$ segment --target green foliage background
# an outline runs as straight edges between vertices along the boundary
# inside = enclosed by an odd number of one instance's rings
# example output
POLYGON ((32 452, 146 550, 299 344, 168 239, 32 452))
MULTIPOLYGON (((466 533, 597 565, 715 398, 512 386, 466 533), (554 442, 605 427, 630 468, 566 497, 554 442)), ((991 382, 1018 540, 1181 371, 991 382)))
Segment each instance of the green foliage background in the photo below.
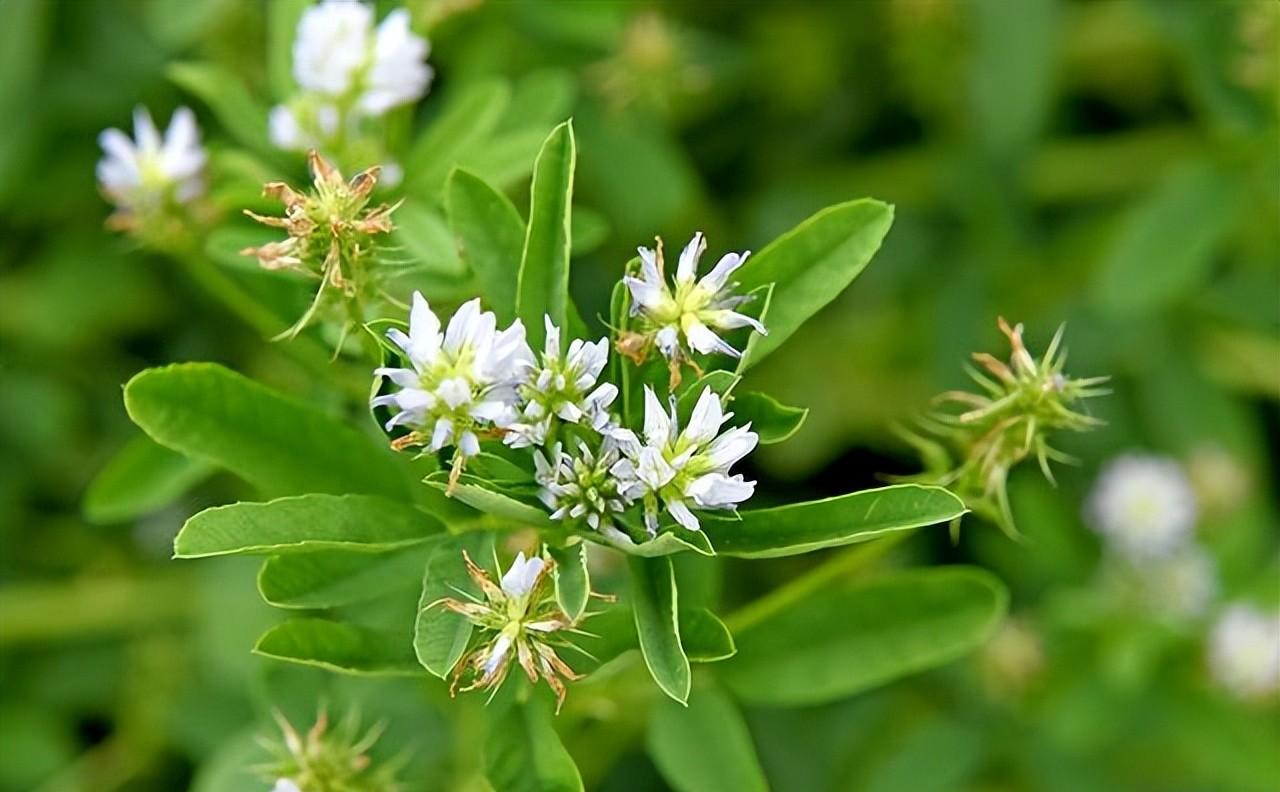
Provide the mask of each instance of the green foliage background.
MULTIPOLYGON (((1012 480, 1013 507, 1027 540, 1018 544, 975 520, 953 546, 940 527, 912 538, 883 563, 971 561, 1010 584, 1014 619, 1040 636, 1042 662, 1022 677, 991 651, 838 703, 799 709, 770 708, 765 695, 722 751, 749 740, 774 790, 1264 790, 1280 776, 1276 707, 1235 703, 1205 681, 1202 625, 1171 626, 1098 595, 1098 545, 1080 517, 1082 499, 1103 461, 1126 449, 1228 461, 1243 486, 1205 509, 1200 529, 1219 566, 1221 597, 1280 601, 1276 459, 1280 392, 1280 6, 1270 0, 873 0, 824 3, 408 2, 418 19, 430 20, 437 81, 418 113, 429 122, 447 99, 490 77, 552 76, 578 135, 573 287, 584 316, 608 315, 609 288, 636 245, 706 231, 714 249, 756 249, 824 205, 868 195, 896 205, 896 222, 876 260, 853 286, 750 374, 751 387, 812 410, 797 435, 754 456, 763 501, 843 493, 916 468, 890 428, 926 408, 931 394, 962 383, 961 361, 974 349, 1003 353, 994 316, 1024 322, 1034 351, 1066 320, 1073 374, 1113 374, 1116 393, 1095 406, 1107 429, 1063 443, 1083 464, 1060 472, 1056 489, 1026 469, 1012 480)), ((411 748, 410 788, 435 789, 467 774, 477 717, 445 720, 443 686, 395 679, 352 681, 250 655, 255 638, 281 616, 257 600, 254 564, 233 557, 193 563, 168 559, 175 528, 199 508, 244 496, 243 484, 138 447, 126 463, 167 472, 165 491, 142 492, 125 520, 85 491, 100 469, 137 436, 120 401, 120 385, 141 368, 182 360, 214 360, 329 409, 324 388, 172 264, 101 228, 108 209, 95 190, 96 135, 143 102, 162 119, 179 102, 196 106, 207 142, 226 150, 228 133, 170 64, 211 60, 265 96, 268 3, 227 0, 2 0, 0 21, 0 790, 257 789, 235 776, 275 705, 305 724, 320 698, 390 721, 387 749, 411 748)), ((651 713, 579 688, 572 692, 600 714, 562 737, 591 789, 662 789, 672 777, 698 787, 697 733, 662 701, 651 713)), ((690 600, 733 606, 793 578, 815 560, 719 561, 690 600)), ((745 689, 768 684, 767 668, 735 671, 745 689)), ((710 694, 694 717, 715 729, 719 697, 710 694)), ((516 107, 530 119, 547 107, 516 107)))

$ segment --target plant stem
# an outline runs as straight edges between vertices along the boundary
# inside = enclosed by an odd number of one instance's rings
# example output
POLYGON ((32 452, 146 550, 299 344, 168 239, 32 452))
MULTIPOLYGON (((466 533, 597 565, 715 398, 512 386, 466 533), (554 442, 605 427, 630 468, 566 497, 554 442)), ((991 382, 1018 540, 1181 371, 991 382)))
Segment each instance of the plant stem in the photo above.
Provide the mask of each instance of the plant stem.
POLYGON ((805 574, 775 589, 729 615, 724 621, 732 633, 747 629, 772 615, 789 607, 843 577, 847 576, 880 558, 910 535, 912 531, 900 531, 874 541, 846 548, 805 574))

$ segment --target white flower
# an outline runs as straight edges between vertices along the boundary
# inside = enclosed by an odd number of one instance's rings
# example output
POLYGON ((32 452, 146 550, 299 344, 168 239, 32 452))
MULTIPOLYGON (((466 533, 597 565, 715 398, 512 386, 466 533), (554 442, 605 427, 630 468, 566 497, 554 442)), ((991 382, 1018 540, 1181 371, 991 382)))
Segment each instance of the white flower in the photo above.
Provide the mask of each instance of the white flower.
POLYGON ((632 464, 628 469, 615 469, 613 473, 626 482, 626 490, 634 489, 643 493, 646 526, 652 536, 658 529, 658 500, 662 502, 675 520, 686 529, 699 531, 700 523, 690 508, 733 510, 754 493, 755 482, 744 481, 741 475, 728 475, 729 468, 755 448, 759 438, 746 424, 719 434, 720 426, 733 415, 723 413, 719 396, 709 387, 703 390, 683 431, 678 426, 674 400, 669 415, 651 388, 645 386, 644 444, 640 443, 629 430, 618 430, 612 433, 632 464))
POLYGON ((280 778, 276 780, 271 792, 302 792, 301 788, 293 780, 286 778, 280 778))
POLYGON ((633 465, 629 459, 622 458, 617 444, 610 437, 604 437, 599 454, 593 453, 586 443, 579 441, 577 457, 563 452, 559 443, 550 449, 550 459, 539 450, 535 450, 536 479, 541 486, 540 498, 552 511, 551 518, 556 520, 583 519, 594 530, 607 530, 613 528, 612 515, 624 511, 635 498, 643 495, 643 488, 636 479, 633 465))
POLYGON ((392 407, 399 410, 386 424, 387 430, 403 425, 414 430, 404 444, 419 444, 434 452, 453 444, 465 458, 479 453, 479 433, 508 426, 515 418, 516 392, 520 370, 532 357, 522 324, 517 319, 507 330, 497 331, 495 314, 481 311, 478 298, 461 306, 442 334, 440 322, 420 293, 414 292, 408 335, 397 329, 388 330, 388 337, 403 350, 413 368, 380 368, 375 371, 402 389, 397 392, 372 399, 372 405, 392 407))
POLYGON ((681 335, 690 348, 702 354, 717 352, 736 357, 741 354, 713 331, 750 327, 759 333, 766 334, 766 329, 758 320, 734 310, 750 297, 733 295, 734 285, 727 280, 747 259, 749 252, 725 254, 710 272, 695 281, 698 261, 707 246, 702 233, 698 232, 680 253, 672 291, 666 280, 661 242, 655 250, 641 247, 638 251, 642 262, 642 278, 627 276, 623 279, 631 294, 633 315, 640 315, 648 324, 659 350, 671 361, 680 357, 681 335))
POLYGON ((122 208, 135 209, 156 206, 171 198, 183 204, 199 196, 204 188, 201 176, 207 155, 200 145, 199 133, 194 114, 189 108, 181 107, 175 111, 163 136, 158 131, 148 111, 139 105, 134 112, 134 139, 113 127, 102 132, 98 140, 106 155, 97 164, 97 176, 103 190, 112 201, 122 208))
POLYGON ((534 556, 528 559, 521 550, 501 579, 501 588, 508 596, 519 598, 527 596, 537 581, 543 569, 545 563, 542 558, 534 556))
POLYGON ((567 354, 561 354, 560 329, 545 317, 546 341, 540 364, 529 360, 523 372, 524 381, 519 390, 523 405, 519 421, 513 424, 503 440, 514 448, 545 444, 552 420, 557 417, 569 423, 585 423, 597 431, 604 430, 610 419, 607 409, 619 393, 617 387, 610 383, 595 385, 607 362, 608 340, 604 338, 595 343, 576 339, 571 342, 567 354))
POLYGON ((1212 558, 1199 547, 1192 545, 1142 565, 1137 571, 1143 578, 1143 588, 1148 606, 1151 610, 1175 619, 1187 619, 1202 615, 1211 603, 1217 591, 1217 579, 1215 565, 1212 558))
POLYGON ((295 109, 285 105, 278 105, 272 108, 268 117, 270 139, 275 146, 282 149, 303 151, 317 148, 336 134, 341 121, 338 109, 334 105, 325 103, 317 105, 304 104, 295 109))
POLYGON ((1095 530, 1103 535, 1110 545, 1125 557, 1136 562, 1168 554, 1185 544, 1191 535, 1197 518, 1197 503, 1189 481, 1177 463, 1171 459, 1149 456, 1127 455, 1115 459, 1102 471, 1088 499, 1085 514, 1095 530))
POLYGON ((413 34, 410 29, 410 18, 407 10, 399 9, 390 13, 379 26, 373 43, 372 62, 369 67, 363 92, 359 100, 360 107, 366 114, 378 116, 397 106, 414 102, 425 93, 432 76, 432 70, 425 62, 429 52, 429 45, 426 40, 413 34))
POLYGON ((430 49, 427 41, 411 32, 409 14, 403 9, 392 11, 374 31, 372 7, 362 3, 345 0, 326 0, 304 11, 300 20, 293 49, 293 73, 298 84, 307 91, 331 98, 351 101, 364 115, 379 116, 396 106, 415 101, 425 93, 432 71, 425 61, 430 49))
POLYGON ((1211 673, 1215 680, 1236 695, 1243 698, 1259 698, 1280 691, 1280 613, 1266 613, 1249 604, 1235 604, 1226 609, 1214 627, 1210 639, 1208 660, 1211 673))

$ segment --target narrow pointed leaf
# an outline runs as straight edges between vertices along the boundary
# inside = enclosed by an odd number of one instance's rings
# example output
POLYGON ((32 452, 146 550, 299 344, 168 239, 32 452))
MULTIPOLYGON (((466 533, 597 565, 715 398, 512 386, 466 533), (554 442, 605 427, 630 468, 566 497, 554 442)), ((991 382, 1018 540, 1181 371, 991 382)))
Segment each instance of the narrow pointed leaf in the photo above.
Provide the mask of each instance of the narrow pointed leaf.
POLYGON ((678 552, 692 551, 709 557, 716 554, 705 534, 681 528, 674 528, 660 534, 656 537, 640 543, 633 542, 624 536, 602 534, 594 531, 584 531, 581 535, 586 538, 615 548, 633 556, 651 558, 670 555, 678 552))
MULTIPOLYGON (((583 629, 596 637, 584 637, 576 642, 593 656, 595 660, 576 660, 572 665, 577 670, 588 673, 627 651, 639 648, 635 617, 630 607, 622 604, 593 616, 583 624, 583 629)), ((689 662, 706 663, 718 662, 733 656, 737 652, 734 640, 728 629, 715 614, 704 608, 681 608, 678 615, 681 643, 689 662)))
POLYGON ((768 786, 748 728, 735 702, 718 687, 707 686, 694 689, 686 708, 666 699, 656 702, 649 723, 647 738, 648 751, 667 782, 678 792, 720 792, 727 789, 736 792, 768 792, 768 786))
POLYGON ((658 686, 671 698, 682 703, 687 701, 692 677, 689 662, 682 645, 678 620, 678 598, 673 568, 669 558, 643 558, 629 557, 632 602, 639 644, 650 672, 658 686))
POLYGON ((202 461, 190 459, 158 444, 144 436, 138 436, 125 445, 97 475, 87 491, 83 506, 86 519, 99 524, 125 522, 158 510, 174 502, 191 488, 211 475, 215 467, 202 461))
POLYGON ((1007 610, 1007 590, 997 578, 977 568, 956 567, 915 570, 897 573, 853 587, 826 589, 735 634, 739 652, 718 668, 718 676, 743 700, 764 706, 800 706, 840 699, 958 658, 983 643, 1007 610))
POLYGON ((787 440, 799 430, 809 413, 809 409, 793 407, 782 404, 766 394, 755 392, 735 393, 730 403, 730 408, 734 414, 731 425, 742 425, 750 422, 753 431, 757 432, 760 444, 771 444, 787 440))
POLYGON ((701 517, 703 532, 719 555, 758 558, 785 556, 870 540, 886 534, 949 521, 965 513, 964 503, 957 497, 941 487, 907 484, 862 491, 836 497, 765 509, 740 511, 738 519, 704 513, 701 517))
POLYGON ((207 62, 172 63, 167 70, 169 78, 182 89, 196 96, 207 105, 224 129, 245 146, 272 157, 278 154, 268 141, 267 109, 253 98, 237 76, 223 67, 207 62))
POLYGON ((579 542, 573 546, 564 548, 549 547, 548 550, 555 561, 554 576, 557 601, 562 611, 572 620, 576 621, 586 608, 590 592, 590 584, 587 563, 585 543, 579 542))
POLYGON ((525 223, 510 200, 479 177, 464 170, 454 170, 446 186, 446 204, 450 227, 461 258, 473 274, 485 303, 496 314, 500 324, 507 325, 515 318, 517 285, 525 235, 525 223))
POLYGON ((392 593, 420 587, 423 568, 434 550, 434 539, 393 551, 374 554, 344 550, 329 550, 274 556, 267 559, 259 571, 258 586, 263 599, 275 607, 313 609, 330 608, 377 599, 392 593))
POLYGON ((893 220, 893 207, 875 200, 862 199, 825 208, 784 234, 750 259, 739 272, 740 289, 743 293, 773 284, 766 322, 769 335, 754 339, 742 368, 756 364, 778 347, 811 316, 838 296, 864 268, 877 251, 893 220))
POLYGON ((485 514, 514 522, 513 528, 520 524, 538 527, 549 527, 553 524, 546 511, 523 501, 477 483, 463 483, 480 481, 472 477, 463 475, 460 483, 455 484, 451 493, 446 481, 429 479, 424 483, 442 493, 448 492, 450 497, 485 514))
POLYGON ((408 637, 400 634, 322 619, 308 618, 288 621, 271 628, 261 636, 253 650, 256 654, 277 659, 350 674, 384 676, 410 676, 422 674, 421 669, 415 662, 408 637))
MULTIPOLYGON (((405 281, 410 283, 426 274, 465 283, 468 273, 459 256, 448 224, 443 216, 436 210, 427 208, 417 204, 405 204, 395 212, 395 228, 392 233, 394 242, 402 249, 398 254, 410 260, 405 268, 405 281)), ((431 299, 439 299, 432 294, 431 299)))
POLYGON ((505 792, 581 792, 583 783, 574 761, 565 748, 555 730, 550 705, 541 697, 534 696, 530 701, 516 703, 491 713, 489 731, 484 750, 485 774, 493 789, 505 792))
POLYGON ((239 503, 207 509, 190 518, 174 540, 175 557, 194 558, 223 555, 272 554, 328 549, 380 552, 422 542, 445 531, 444 525, 430 515, 406 504, 371 496, 338 496, 314 494, 283 498, 265 503, 239 503))
POLYGON ((223 367, 207 363, 191 363, 146 370, 135 376, 125 387, 125 406, 131 418, 156 442, 192 458, 220 466, 240 476, 269 497, 317 492, 337 494, 354 493, 381 495, 397 499, 410 498, 409 482, 395 456, 338 420, 302 402, 295 401, 223 367))
POLYGON ((464 653, 472 633, 472 625, 461 615, 447 611, 436 603, 443 598, 462 598, 462 591, 478 597, 480 593, 467 575, 462 555, 464 548, 478 564, 484 565, 493 554, 492 534, 473 533, 442 541, 430 557, 424 572, 413 645, 419 663, 432 674, 443 679, 447 677, 464 653))
POLYGON ((407 191, 435 201, 452 167, 472 153, 484 149, 486 141, 500 119, 510 99, 510 87, 503 81, 495 79, 471 83, 449 99, 443 111, 416 140, 404 161, 407 191))
POLYGON ((532 348, 542 347, 545 332, 543 318, 545 313, 558 327, 565 328, 568 315, 568 297, 571 209, 576 151, 572 123, 566 122, 554 128, 544 143, 535 163, 531 192, 530 211, 518 281, 517 314, 524 323, 532 348))
POLYGON ((311 5, 310 0, 273 0, 267 7, 267 64, 268 80, 272 95, 278 101, 286 101, 297 89, 292 73, 293 54, 292 49, 299 21, 304 11, 311 5))

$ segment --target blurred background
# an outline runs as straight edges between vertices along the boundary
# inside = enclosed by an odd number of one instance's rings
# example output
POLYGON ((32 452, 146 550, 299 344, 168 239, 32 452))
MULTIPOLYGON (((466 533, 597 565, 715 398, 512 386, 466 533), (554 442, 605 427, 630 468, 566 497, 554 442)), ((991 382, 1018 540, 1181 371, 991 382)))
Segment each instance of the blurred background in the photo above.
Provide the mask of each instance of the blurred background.
MULTIPOLYGON (((775 790, 1275 790, 1280 781, 1280 717, 1275 694, 1244 683, 1221 654, 1223 613, 1245 602, 1272 621, 1280 604, 1280 411, 1280 4, 1272 0, 845 0, 841 2, 505 2, 408 0, 416 28, 430 35, 436 79, 414 120, 429 124, 449 97, 494 76, 556 85, 557 107, 514 107, 508 112, 573 114, 578 138, 574 289, 585 316, 607 315, 608 290, 636 245, 706 231, 713 253, 761 246, 826 204, 868 195, 896 204, 896 221, 879 255, 852 287, 751 375, 751 387, 812 410, 800 433, 754 457, 763 497, 843 493, 919 467, 892 429, 928 408, 932 394, 963 385, 970 351, 1008 354, 995 317, 1023 323, 1033 353, 1065 322, 1073 376, 1113 375, 1114 394, 1090 405, 1107 427, 1061 441, 1081 464, 1058 468, 1056 488, 1031 468, 1014 475, 1010 494, 1023 541, 971 520, 956 543, 936 528, 899 550, 900 563, 978 563, 1012 586, 1011 618, 988 646, 964 662, 815 710, 749 710, 747 720, 775 790), (1109 554, 1087 503, 1113 459, 1156 456, 1193 503, 1183 565, 1143 566, 1109 554)), ((298 365, 168 259, 108 230, 94 175, 100 129, 125 126, 140 102, 163 122, 179 103, 194 107, 215 160, 233 146, 217 112, 178 86, 173 63, 216 63, 265 98, 269 3, 224 0, 0 0, 0 790, 236 790, 268 787, 236 779, 276 706, 304 725, 320 700, 359 702, 368 719, 388 719, 390 748, 411 750, 413 789, 449 788, 467 732, 449 730, 440 691, 417 681, 343 680, 250 655, 255 636, 279 617, 257 599, 254 564, 243 559, 170 562, 171 537, 194 510, 246 494, 240 482, 152 454, 124 413, 119 387, 142 367, 208 359, 315 400, 328 398, 298 365), (124 502, 93 497, 107 463, 118 478, 151 464, 163 486, 124 502)), ((606 738, 585 726, 564 737, 591 789, 665 789, 639 742, 606 738)), ((702 596, 730 607, 790 579, 814 559, 717 566, 702 596)), ((528 162, 509 180, 516 206, 526 206, 528 162)), ((1265 676, 1269 636, 1251 644, 1265 676)))

